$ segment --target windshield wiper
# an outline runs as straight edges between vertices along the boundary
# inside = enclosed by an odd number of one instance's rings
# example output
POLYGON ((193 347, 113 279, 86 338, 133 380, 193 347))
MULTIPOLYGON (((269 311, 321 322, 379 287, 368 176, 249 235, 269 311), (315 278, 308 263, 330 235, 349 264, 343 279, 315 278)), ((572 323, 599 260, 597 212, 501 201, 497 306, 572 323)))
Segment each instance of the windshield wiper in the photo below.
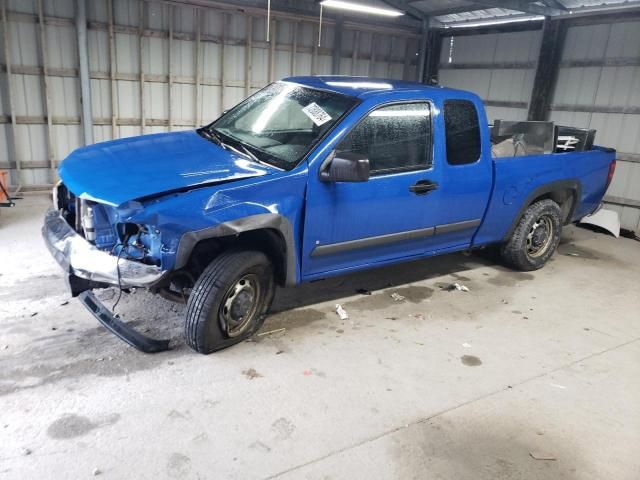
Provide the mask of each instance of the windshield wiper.
POLYGON ((262 163, 255 154, 252 153, 243 143, 239 142, 237 144, 247 156, 251 158, 254 162, 258 163, 262 163))
POLYGON ((251 160, 257 163, 262 164, 266 164, 263 162, 240 141, 240 140, 233 138, 233 143, 236 145, 230 145, 232 144, 222 142, 220 136, 214 132, 210 132, 211 134, 216 136, 224 145, 224 146, 229 148, 247 157, 251 160), (240 147, 241 151, 237 148, 235 147, 240 147))
MULTIPOLYGON (((235 146, 222 140, 222 136, 215 132, 213 128, 209 129, 205 127, 199 130, 206 137, 226 150, 232 150, 237 153, 248 158, 252 161, 259 164, 273 167, 275 166, 270 163, 260 160, 257 156, 238 139, 232 138, 233 142, 239 149, 235 146)), ((274 167, 276 168, 281 169, 280 167, 274 167)))
POLYGON ((223 142, 219 135, 214 132, 213 130, 209 130, 208 128, 204 127, 199 130, 199 133, 207 138, 211 141, 217 144, 224 149, 228 149, 229 147, 228 145, 223 142))

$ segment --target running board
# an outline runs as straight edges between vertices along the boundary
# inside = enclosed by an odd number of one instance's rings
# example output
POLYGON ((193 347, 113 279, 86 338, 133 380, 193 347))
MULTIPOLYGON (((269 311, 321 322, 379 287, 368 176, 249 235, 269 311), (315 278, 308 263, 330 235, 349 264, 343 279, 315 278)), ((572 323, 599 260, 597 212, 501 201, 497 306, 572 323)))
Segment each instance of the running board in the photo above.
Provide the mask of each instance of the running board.
POLYGON ((115 317, 95 296, 92 291, 88 290, 81 293, 78 297, 84 306, 95 316, 98 321, 110 331, 124 341, 135 348, 145 353, 156 353, 169 350, 169 346, 170 340, 157 340, 140 333, 130 326, 115 317))

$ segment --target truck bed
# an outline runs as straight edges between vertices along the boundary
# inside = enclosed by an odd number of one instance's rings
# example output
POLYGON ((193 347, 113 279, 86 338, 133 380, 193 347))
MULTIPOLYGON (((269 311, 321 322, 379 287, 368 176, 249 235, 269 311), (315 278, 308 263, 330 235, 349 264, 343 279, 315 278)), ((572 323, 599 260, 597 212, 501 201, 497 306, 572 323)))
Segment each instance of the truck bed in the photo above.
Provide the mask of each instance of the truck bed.
POLYGON ((473 246, 478 246, 499 241, 508 235, 514 225, 504 219, 518 219, 522 210, 534 199, 546 193, 538 187, 542 184, 546 190, 550 184, 576 190, 578 198, 568 210, 565 223, 574 222, 597 209, 605 193, 609 166, 615 158, 615 150, 595 145, 591 150, 582 152, 557 153, 500 158, 494 158, 492 163, 494 184, 484 218, 473 240, 473 246))

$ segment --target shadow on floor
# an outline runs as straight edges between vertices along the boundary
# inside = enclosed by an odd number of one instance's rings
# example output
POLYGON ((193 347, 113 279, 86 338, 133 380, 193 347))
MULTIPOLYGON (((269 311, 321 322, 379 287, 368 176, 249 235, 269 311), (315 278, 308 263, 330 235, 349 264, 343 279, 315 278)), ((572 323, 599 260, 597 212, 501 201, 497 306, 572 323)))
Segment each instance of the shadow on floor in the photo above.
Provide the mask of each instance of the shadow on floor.
POLYGON ((487 266, 493 266, 499 269, 503 268, 492 259, 490 254, 479 254, 467 255, 460 253, 455 253, 446 255, 417 260, 348 274, 303 284, 299 286, 279 289, 270 312, 275 313, 328 301, 332 301, 357 294, 359 289, 373 292, 392 287, 402 287, 412 283, 448 275, 453 276, 453 281, 466 279, 461 274, 467 271, 487 266))
POLYGON ((584 463, 581 452, 557 438, 553 433, 542 430, 543 421, 538 425, 531 425, 527 419, 518 424, 518 434, 514 425, 508 425, 498 422, 485 422, 465 417, 461 412, 456 415, 447 415, 443 418, 430 420, 415 426, 396 436, 396 441, 390 451, 397 478, 418 478, 417 472, 431 471, 436 478, 477 479, 505 479, 540 480, 548 478, 570 480, 577 478, 576 468, 584 463))

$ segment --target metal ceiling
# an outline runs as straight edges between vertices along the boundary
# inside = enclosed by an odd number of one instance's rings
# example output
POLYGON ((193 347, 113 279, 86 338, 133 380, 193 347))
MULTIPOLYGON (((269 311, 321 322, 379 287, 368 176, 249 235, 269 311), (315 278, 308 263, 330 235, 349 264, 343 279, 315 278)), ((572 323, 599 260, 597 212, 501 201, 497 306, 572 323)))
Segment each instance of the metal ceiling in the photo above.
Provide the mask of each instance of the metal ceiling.
POLYGON ((535 1, 523 0, 412 0, 403 1, 396 0, 385 2, 397 8, 407 7, 407 13, 418 11, 425 16, 431 18, 436 25, 449 26, 462 26, 468 24, 476 24, 489 23, 493 21, 521 21, 541 19, 542 16, 559 17, 566 17, 592 15, 610 12, 634 10, 640 10, 640 1, 636 0, 539 0, 535 1))
MULTIPOLYGON (((382 7, 387 6, 406 12, 406 15, 390 19, 368 14, 326 8, 324 12, 325 18, 329 20, 341 17, 380 26, 392 24, 401 28, 420 28, 423 20, 428 19, 433 27, 458 27, 516 21, 541 20, 543 16, 560 17, 574 17, 620 11, 640 10, 640 0, 348 0, 349 2, 382 7)), ((313 17, 318 17, 320 0, 271 0, 271 11, 313 17)), ((183 5, 214 6, 235 6, 238 10, 249 9, 266 10, 268 0, 156 0, 183 5)))

